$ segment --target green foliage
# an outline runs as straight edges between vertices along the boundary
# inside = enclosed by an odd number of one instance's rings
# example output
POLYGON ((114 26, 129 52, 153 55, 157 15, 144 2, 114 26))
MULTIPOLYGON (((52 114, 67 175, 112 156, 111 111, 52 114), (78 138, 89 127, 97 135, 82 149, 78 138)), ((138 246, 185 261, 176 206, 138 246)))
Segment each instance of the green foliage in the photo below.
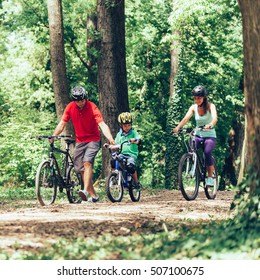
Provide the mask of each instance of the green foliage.
MULTIPOLYGON (((240 84, 242 75, 242 33, 241 18, 236 2, 232 1, 205 1, 195 1, 193 5, 189 5, 187 1, 182 1, 182 5, 172 12, 170 20, 173 31, 178 31, 180 35, 181 48, 180 57, 180 70, 177 76, 176 90, 182 95, 182 105, 187 111, 192 102, 191 97, 191 90, 197 85, 201 84, 206 86, 209 91, 209 101, 215 103, 218 114, 218 122, 216 127, 217 137, 217 145, 214 153, 217 160, 217 164, 220 171, 223 165, 227 151, 228 134, 233 123, 239 122, 243 113, 243 94, 240 88, 240 84)), ((179 153, 173 153, 173 160, 179 161, 179 153)), ((174 148, 175 143, 172 143, 173 148, 169 148, 170 154, 174 148)), ((172 104, 172 106, 181 106, 178 104, 172 104)), ((176 120, 180 121, 179 116, 176 120)))
MULTIPOLYGON (((242 70, 242 27, 237 1, 218 0, 180 1, 173 8, 171 0, 155 1, 128 0, 126 4, 126 33, 128 82, 130 105, 135 116, 134 126, 141 135, 143 139, 139 160, 139 168, 142 183, 153 188, 165 186, 174 187, 178 162, 182 152, 181 139, 172 137, 171 130, 180 120, 191 103, 190 92, 195 85, 202 84, 207 86, 210 92, 209 99, 216 105, 219 119, 217 126, 218 144, 215 152, 219 169, 223 163, 227 149, 227 135, 233 123, 243 123, 243 111, 244 97, 241 90, 242 70), (175 95, 169 101, 170 47, 174 30, 178 31, 181 45, 179 70, 175 85, 175 95)), ((0 185, 6 187, 0 189, 0 201, 20 199, 34 199, 34 190, 26 187, 33 185, 37 166, 48 152, 48 143, 38 142, 30 139, 31 135, 50 133, 56 124, 50 67, 48 23, 46 4, 32 0, 1 1, 0 20, 1 43, 0 48, 0 120, 1 130, 0 135, 3 140, 0 145, 0 185), (18 189, 10 186, 26 186, 18 189)), ((235 211, 235 218, 227 222, 197 225, 187 224, 164 233, 160 227, 157 232, 144 235, 134 234, 129 237, 113 237, 108 234, 95 239, 60 240, 55 244, 46 244, 46 249, 38 250, 37 255, 17 250, 16 254, 11 256, 4 252, 0 252, 0 259, 188 259, 260 259, 259 198, 259 179, 253 170, 249 170, 247 179, 239 186, 240 190, 234 203, 235 211)), ((85 84, 93 101, 97 101, 95 77, 97 70, 95 60, 99 55, 98 50, 93 47, 86 49, 86 39, 98 40, 99 35, 91 28, 86 30, 86 17, 95 15, 95 7, 96 1, 66 0, 63 5, 66 56, 69 84, 73 85, 79 83, 85 84)), ((96 161, 94 179, 98 178, 101 165, 101 152, 96 161)))
POLYGON ((63 22, 64 26, 64 34, 67 70, 67 74, 70 86, 72 87, 78 84, 82 84, 89 93, 89 98, 96 103, 98 99, 97 94, 97 86, 96 82, 97 70, 96 60, 99 56, 99 52, 96 48, 96 43, 99 39, 99 35, 93 26, 86 26, 86 22, 87 24, 90 18, 95 20, 96 14, 96 1, 94 0, 89 1, 77 0, 70 1, 70 0, 63 1, 63 12, 64 18, 63 22), (92 41, 92 45, 88 43, 92 41), (85 45, 87 41, 88 45, 85 45))
MULTIPOLYGON (((5 139, 1 142, 0 155, 2 159, 0 163, 0 185, 10 186, 15 185, 33 185, 36 169, 42 158, 47 156, 48 146, 43 147, 43 142, 30 140, 31 135, 51 134, 57 122, 54 115, 55 109, 52 87, 52 83, 50 67, 48 27, 48 22, 46 5, 32 0, 26 1, 13 0, 15 1, 4 1, 1 13, 1 22, 0 31, 2 36, 0 68, 0 89, 1 137, 5 139)), ((75 15, 82 20, 81 15, 79 12, 82 8, 79 3, 73 7, 70 0, 68 7, 71 11, 75 7, 75 15)), ((81 29, 74 28, 79 32, 84 32, 85 28, 82 22, 81 29)), ((84 49, 84 37, 80 44, 84 49)), ((81 78, 83 74, 81 70, 74 70, 81 73, 81 78)))
POLYGON ((254 229, 240 232, 237 228, 230 227, 230 221, 221 224, 215 223, 197 225, 187 224, 176 226, 174 230, 168 232, 164 232, 158 228, 158 233, 145 235, 135 234, 128 236, 122 236, 114 237, 110 235, 102 235, 97 238, 80 238, 72 240, 61 239, 54 244, 46 243, 45 248, 37 250, 37 253, 31 253, 24 251, 23 247, 17 244, 16 252, 12 255, 0 250, 0 259, 23 259, 52 260, 63 259, 68 260, 75 259, 80 260, 84 259, 93 260, 109 260, 113 259, 134 260, 152 260, 181 259, 208 259, 221 260, 236 259, 241 260, 249 259, 260 260, 260 238, 259 225, 254 229))
MULTIPOLYGON (((226 152, 227 135, 232 123, 239 116, 243 115, 243 96, 238 88, 242 75, 242 56, 241 19, 236 1, 193 1, 180 1, 177 6, 172 7, 172 1, 146 1, 132 0, 126 2, 126 26, 127 70, 130 107, 136 116, 134 127, 141 133, 143 140, 139 162, 139 172, 145 185, 155 187, 170 187, 175 185, 177 166, 181 152, 181 140, 171 136, 171 129, 180 120, 191 103, 190 92, 194 85, 201 83, 207 85, 210 90, 210 99, 216 104, 220 120, 217 125, 218 143, 216 150, 217 160, 220 168, 223 163, 226 152), (179 31, 181 46, 179 69, 175 87, 176 95, 169 103, 170 51, 173 31, 179 31)), ((19 131, 22 126, 18 116, 12 114, 19 108, 25 108, 25 112, 18 111, 22 118, 29 111, 28 122, 35 126, 35 117, 39 112, 47 115, 55 112, 50 67, 47 5, 33 0, 26 1, 14 0, 3 2, 1 13, 1 33, 3 41, 1 45, 0 102, 1 124, 5 124, 4 134, 7 134, 8 125, 19 131), (10 84, 13 89, 10 95, 10 84)), ((90 100, 98 101, 95 78, 97 69, 95 62, 99 54, 95 44, 99 36, 92 26, 86 29, 86 18, 95 18, 96 1, 66 0, 63 5, 64 33, 68 79, 71 86, 78 83, 85 84, 90 94, 90 100), (92 42, 86 49, 86 42, 92 42)), ((21 171, 20 181, 30 169, 23 164, 22 170, 17 169, 1 180, 6 183, 17 170, 21 171)), ((99 177, 100 159, 98 158, 95 167, 95 179, 99 177)), ((2 145, 6 153, 8 145, 14 146, 15 141, 11 141, 9 136, 7 143, 2 145)), ((51 132, 56 123, 51 115, 48 126, 51 132)), ((16 157, 24 158, 25 149, 20 149, 16 157)), ((11 164, 6 167, 11 171, 11 164)), ((21 147, 27 147, 22 142, 21 147)))
POLYGON ((164 183, 164 173, 162 172, 162 168, 164 165, 164 154, 165 150, 164 139, 164 133, 160 125, 156 121, 158 117, 150 113, 150 109, 142 110, 142 106, 139 112, 134 113, 134 122, 133 126, 138 132, 141 136, 142 142, 139 148, 140 153, 138 157, 138 173, 142 183, 145 186, 154 188, 163 187, 164 183))
POLYGON ((141 134, 143 138, 142 150, 139 159, 139 164, 142 183, 147 186, 160 187, 164 186, 164 167, 165 139, 164 141, 166 122, 167 110, 169 95, 169 83, 170 67, 169 46, 165 41, 165 37, 169 31, 169 27, 167 19, 171 9, 170 1, 127 1, 126 6, 126 40, 127 66, 128 86, 130 106, 133 112, 138 112, 134 125, 141 134), (146 12, 149 11, 149 16, 146 12))
POLYGON ((15 201, 19 196, 19 200, 30 200, 35 199, 35 190, 32 188, 27 187, 15 188, 17 187, 10 188, 12 187, 5 189, 7 188, 4 188, 0 187, 0 198, 1 204, 5 203, 10 203, 10 201, 15 201))
POLYGON ((180 92, 176 92, 173 96, 170 101, 168 113, 166 136, 166 142, 165 167, 165 188, 176 188, 178 181, 177 171, 178 169, 179 160, 185 151, 183 148, 181 136, 173 135, 172 128, 177 127, 178 121, 176 121, 181 119, 181 115, 183 111, 180 92))
POLYGON ((239 185, 239 189, 232 204, 232 209, 235 208, 235 217, 232 223, 233 226, 239 228, 237 229, 249 230, 256 227, 260 225, 260 181, 259 177, 255 171, 253 167, 250 167, 248 171, 247 175, 244 181, 239 185))
POLYGON ((47 149, 40 144, 40 145, 31 140, 29 136, 43 134, 50 128, 50 123, 53 122, 52 115, 31 111, 30 115, 25 113, 22 109, 18 110, 12 114, 12 122, 2 124, 1 136, 6 140, 0 144, 0 156, 2 159, 0 163, 0 185, 33 185, 37 167, 43 158, 43 154, 47 155, 46 153, 47 149))

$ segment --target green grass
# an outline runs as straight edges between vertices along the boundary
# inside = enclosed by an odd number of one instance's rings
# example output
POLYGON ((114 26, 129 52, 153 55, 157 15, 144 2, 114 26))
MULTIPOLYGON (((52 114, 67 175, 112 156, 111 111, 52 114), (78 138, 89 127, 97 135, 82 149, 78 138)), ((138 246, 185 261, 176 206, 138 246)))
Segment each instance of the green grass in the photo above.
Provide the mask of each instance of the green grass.
POLYGON ((35 199, 35 188, 29 187, 28 188, 24 187, 4 187, 6 188, 0 187, 0 201, 6 200, 9 201, 17 200, 19 197, 19 200, 28 200, 35 199))
POLYGON ((16 251, 10 255, 4 251, 0 252, 0 259, 18 259, 55 260, 59 259, 76 260, 105 260, 110 259, 133 260, 155 260, 178 259, 247 259, 260 259, 260 230, 259 226, 254 229, 245 230, 231 226, 232 221, 226 221, 221 223, 212 222, 198 226, 186 225, 180 225, 173 231, 144 235, 139 235, 135 234, 127 237, 123 236, 114 237, 110 235, 103 235, 97 238, 80 238, 72 240, 66 239, 59 239, 54 243, 45 243, 45 247, 34 252, 26 252, 23 247, 18 244, 14 245, 16 251))

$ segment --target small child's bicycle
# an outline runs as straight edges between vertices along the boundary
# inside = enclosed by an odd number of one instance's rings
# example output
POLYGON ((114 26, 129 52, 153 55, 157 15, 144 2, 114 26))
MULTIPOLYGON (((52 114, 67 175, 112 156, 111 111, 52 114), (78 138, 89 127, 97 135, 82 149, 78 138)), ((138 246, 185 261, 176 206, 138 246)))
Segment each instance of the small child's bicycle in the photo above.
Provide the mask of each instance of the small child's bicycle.
POLYGON ((121 202, 123 197, 124 191, 128 191, 131 199, 133 202, 137 202, 140 200, 141 192, 140 187, 138 187, 134 180, 132 175, 128 172, 126 167, 127 163, 127 159, 120 156, 122 150, 122 146, 125 144, 129 145, 133 144, 127 140, 122 143, 123 144, 118 144, 114 145, 104 144, 104 147, 109 149, 112 158, 115 162, 115 165, 110 174, 107 180, 106 185, 106 191, 107 195, 111 202, 121 202))

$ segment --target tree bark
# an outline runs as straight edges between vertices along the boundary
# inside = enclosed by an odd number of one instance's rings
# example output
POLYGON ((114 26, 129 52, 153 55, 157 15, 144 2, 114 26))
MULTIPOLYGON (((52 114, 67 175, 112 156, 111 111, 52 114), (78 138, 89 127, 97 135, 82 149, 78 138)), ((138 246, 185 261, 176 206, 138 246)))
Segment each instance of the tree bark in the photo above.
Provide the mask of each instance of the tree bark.
MULTIPOLYGON (((259 116, 260 104, 260 36, 260 0, 238 0, 238 1, 242 15, 243 27, 244 62, 244 82, 245 104, 245 108, 247 124, 247 128, 246 132, 248 153, 248 164, 252 167, 258 178, 260 174, 260 163, 259 159, 260 149, 260 120, 259 116)), ((252 188, 256 188, 255 184, 252 188)))
MULTIPOLYGON (((98 81, 99 101, 100 109, 103 115, 105 121, 111 129, 111 132, 114 137, 118 131, 119 127, 117 122, 117 118, 120 113, 124 111, 129 111, 128 92, 127 86, 126 65, 125 42, 125 21, 124 0, 97 0, 98 30, 100 34, 100 57, 98 60, 98 81)), ((107 151, 103 151, 102 164, 102 178, 108 175, 110 167, 109 168, 110 156, 107 151)))
POLYGON ((175 92, 174 85, 175 79, 177 74, 179 61, 180 45, 179 36, 179 32, 175 31, 174 30, 173 35, 174 39, 172 40, 171 49, 171 65, 170 84, 170 99, 171 99, 175 92))
MULTIPOLYGON (((69 96, 69 89, 68 82, 66 74, 65 53, 64 44, 64 33, 62 13, 62 5, 61 0, 47 0, 48 11, 50 42, 51 70, 53 81, 53 86, 55 102, 57 116, 59 121, 61 118, 64 110, 66 106, 70 101, 69 96)), ((70 122, 70 124, 66 126, 65 133, 68 134, 75 134, 72 126, 70 122)))

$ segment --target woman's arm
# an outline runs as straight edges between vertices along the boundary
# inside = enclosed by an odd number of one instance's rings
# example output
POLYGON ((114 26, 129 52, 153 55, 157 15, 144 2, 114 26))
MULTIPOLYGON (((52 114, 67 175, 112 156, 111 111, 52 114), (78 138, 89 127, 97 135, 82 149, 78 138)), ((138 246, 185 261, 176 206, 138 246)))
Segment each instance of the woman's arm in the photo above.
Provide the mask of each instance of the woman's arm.
POLYGON ((211 128, 215 126, 218 120, 217 115, 216 107, 212 102, 210 105, 210 110, 212 118, 212 119, 211 123, 210 123, 206 125, 205 126, 206 130, 207 128, 211 128))
POLYGON ((177 126, 177 127, 173 129, 173 132, 176 133, 180 130, 179 129, 183 127, 190 119, 194 113, 194 105, 192 105, 189 109, 185 116, 177 126))

